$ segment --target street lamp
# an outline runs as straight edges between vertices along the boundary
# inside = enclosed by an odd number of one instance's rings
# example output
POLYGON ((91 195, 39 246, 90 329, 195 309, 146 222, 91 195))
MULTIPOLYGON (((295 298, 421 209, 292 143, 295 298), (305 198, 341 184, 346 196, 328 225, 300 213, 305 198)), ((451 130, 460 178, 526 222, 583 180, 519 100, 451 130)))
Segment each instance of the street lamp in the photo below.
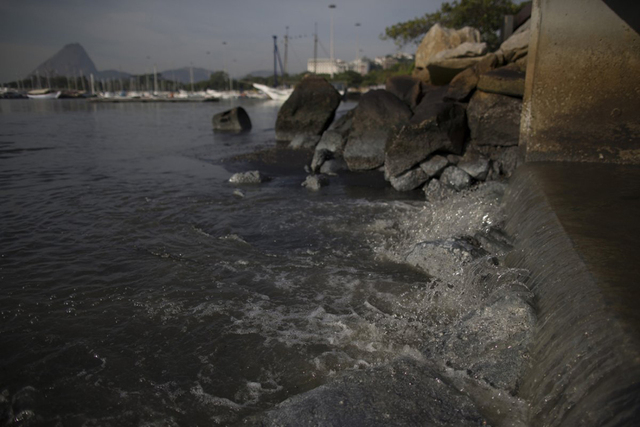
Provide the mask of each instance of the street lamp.
POLYGON ((334 70, 335 66, 334 61, 334 52, 333 29, 333 11, 336 7, 336 5, 334 4, 330 4, 329 7, 331 11, 330 14, 330 67, 331 65, 330 72, 331 78, 333 78, 334 74, 334 70))
POLYGON ((356 61, 358 61, 359 57, 359 31, 356 29, 362 25, 359 23, 355 23, 356 31, 356 61))

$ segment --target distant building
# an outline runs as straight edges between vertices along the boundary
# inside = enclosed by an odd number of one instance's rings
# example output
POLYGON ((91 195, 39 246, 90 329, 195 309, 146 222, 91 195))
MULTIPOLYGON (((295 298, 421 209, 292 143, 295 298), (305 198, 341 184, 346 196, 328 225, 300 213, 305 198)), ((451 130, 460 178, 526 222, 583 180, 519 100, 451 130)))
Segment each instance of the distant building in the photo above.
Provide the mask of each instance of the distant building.
POLYGON ((379 66, 384 69, 388 69, 401 62, 412 62, 414 59, 414 55, 401 52, 400 52, 390 55, 376 57, 374 61, 379 66))
POLYGON ((360 58, 349 63, 349 70, 351 70, 357 72, 362 75, 366 75, 371 69, 371 61, 365 58, 360 58))
POLYGON ((308 72, 320 74, 336 74, 344 72, 348 69, 348 65, 343 61, 339 59, 334 59, 332 64, 331 59, 327 58, 318 58, 314 64, 314 59, 308 59, 307 70, 308 72))

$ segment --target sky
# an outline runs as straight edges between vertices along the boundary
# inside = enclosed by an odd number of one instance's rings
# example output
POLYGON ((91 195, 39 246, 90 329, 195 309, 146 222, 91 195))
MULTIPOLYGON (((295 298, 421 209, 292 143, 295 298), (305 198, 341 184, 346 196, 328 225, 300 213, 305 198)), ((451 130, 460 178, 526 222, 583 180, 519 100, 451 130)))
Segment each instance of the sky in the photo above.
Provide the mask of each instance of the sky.
MULTIPOLYGON (((193 65, 211 70, 227 69, 233 77, 241 77, 252 71, 273 69, 273 34, 278 36, 282 57, 285 53, 282 45, 287 25, 289 29, 288 72, 295 73, 305 71, 307 60, 313 57, 313 43, 314 23, 317 23, 319 41, 318 57, 329 57, 330 43, 331 16, 333 12, 335 57, 348 61, 355 59, 357 50, 369 58, 397 52, 394 42, 379 40, 386 27, 437 10, 442 0, 335 0, 335 10, 328 7, 333 1, 288 0, 53 0, 0 0, 0 83, 26 77, 39 65, 68 43, 81 43, 99 70, 114 69, 136 74, 151 71, 156 64, 158 71, 193 65)), ((403 47, 404 52, 415 53, 416 45, 403 47)))

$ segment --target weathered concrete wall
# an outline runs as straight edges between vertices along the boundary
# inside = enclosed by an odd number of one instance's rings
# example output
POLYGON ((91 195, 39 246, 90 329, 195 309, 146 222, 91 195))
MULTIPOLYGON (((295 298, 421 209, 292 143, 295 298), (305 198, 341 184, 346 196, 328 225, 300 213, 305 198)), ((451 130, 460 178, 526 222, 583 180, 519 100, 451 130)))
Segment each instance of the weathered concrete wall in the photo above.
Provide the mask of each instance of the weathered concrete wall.
MULTIPOLYGON (((525 161, 572 161, 640 164, 640 35, 601 0, 533 0, 532 27, 521 126, 520 145, 525 161)), ((636 7, 631 0, 625 14, 624 6, 615 10, 628 21, 636 7)))

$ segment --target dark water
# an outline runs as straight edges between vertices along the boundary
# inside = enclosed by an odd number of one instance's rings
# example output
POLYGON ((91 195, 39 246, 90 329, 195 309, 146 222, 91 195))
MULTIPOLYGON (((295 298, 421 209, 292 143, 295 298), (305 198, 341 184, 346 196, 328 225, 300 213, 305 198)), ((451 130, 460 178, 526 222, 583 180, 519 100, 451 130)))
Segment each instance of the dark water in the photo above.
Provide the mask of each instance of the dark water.
MULTIPOLYGON (((377 176, 345 175, 316 193, 300 186, 306 175, 299 164, 266 167, 273 180, 266 184, 242 187, 242 198, 227 181, 233 172, 256 166, 223 159, 275 146, 273 126, 279 105, 268 102, 243 103, 253 122, 253 131, 242 135, 213 134, 210 117, 233 104, 101 104, 59 100, 55 101, 1 101, 0 106, 0 422, 9 425, 117 426, 128 425, 230 425, 272 409, 276 404, 326 383, 344 372, 366 371, 401 357, 437 361, 441 375, 449 375, 455 396, 475 390, 472 400, 498 420, 522 419, 520 403, 513 398, 532 319, 525 299, 503 295, 523 295, 522 272, 508 269, 497 262, 505 249, 495 245, 476 251, 480 257, 458 250, 460 236, 480 236, 485 243, 503 220, 498 184, 436 204, 426 204, 419 193, 400 197, 377 176)), ((378 395, 386 390, 385 379, 377 382, 378 395)), ((342 104, 339 115, 355 105, 342 104)))
POLYGON ((380 300, 380 304, 392 304, 425 280, 424 275, 376 260, 365 226, 389 209, 385 190, 333 184, 317 195, 301 187, 305 171, 283 173, 267 185, 244 188, 245 198, 236 197, 227 181, 236 165, 218 160, 273 144, 273 126, 279 105, 267 102, 245 104, 253 123, 252 133, 241 135, 214 135, 209 125, 212 114, 229 108, 229 104, 101 104, 61 101, 3 101, 0 105, 0 289, 0 393, 0 413, 5 422, 25 420, 26 424, 99 425, 205 425, 230 423, 269 407, 287 397, 315 387, 340 370, 379 363, 402 351, 411 340, 400 342, 368 320, 367 301, 380 300))

